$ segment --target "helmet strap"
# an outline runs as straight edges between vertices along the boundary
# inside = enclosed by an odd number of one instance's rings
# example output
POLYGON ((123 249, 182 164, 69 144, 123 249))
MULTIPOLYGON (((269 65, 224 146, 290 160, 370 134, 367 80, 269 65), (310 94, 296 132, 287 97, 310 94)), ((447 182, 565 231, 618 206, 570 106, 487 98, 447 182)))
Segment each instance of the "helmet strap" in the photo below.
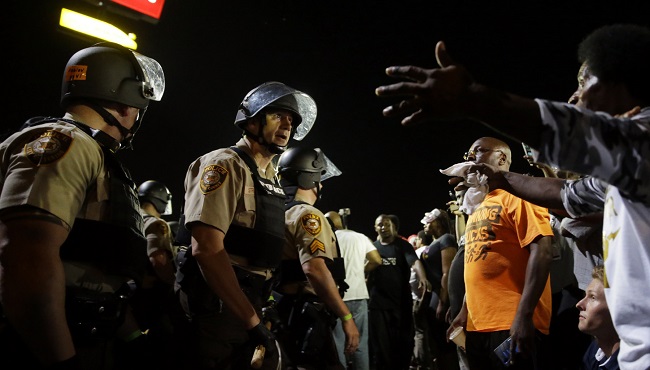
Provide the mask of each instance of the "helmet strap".
MULTIPOLYGON (((132 147, 131 143, 132 137, 129 137, 129 134, 132 134, 132 131, 121 125, 117 119, 105 109, 97 103, 89 101, 85 101, 84 104, 86 104, 100 115, 108 125, 116 127, 119 131, 123 138, 120 149, 125 148, 130 148, 132 147)), ((141 116, 137 119, 141 121, 141 116)), ((139 127, 139 122, 137 124, 139 127)), ((134 123, 134 128, 136 125, 134 123)))
POLYGON ((266 147, 271 153, 276 154, 281 154, 285 152, 288 146, 281 146, 271 143, 266 142, 263 136, 263 130, 266 125, 266 120, 264 119, 259 121, 261 121, 257 135, 253 133, 246 129, 244 129, 245 134, 254 140, 261 145, 266 147))
POLYGON ((316 195, 317 197, 316 202, 317 202, 322 199, 322 194, 320 185, 320 181, 318 182, 316 182, 316 195))

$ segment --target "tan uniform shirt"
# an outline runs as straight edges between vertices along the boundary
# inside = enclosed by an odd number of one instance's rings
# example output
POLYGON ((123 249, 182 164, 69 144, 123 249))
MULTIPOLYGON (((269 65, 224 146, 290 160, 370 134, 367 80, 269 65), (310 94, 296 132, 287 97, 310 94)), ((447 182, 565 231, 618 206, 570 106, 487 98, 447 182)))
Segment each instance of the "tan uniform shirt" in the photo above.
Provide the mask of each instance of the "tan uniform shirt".
MULTIPOLYGON (((301 265, 310 260, 317 257, 321 257, 327 259, 327 264, 331 263, 334 258, 338 256, 336 248, 336 237, 329 223, 321 211, 311 205, 305 204, 299 204, 290 208, 285 214, 285 225, 286 243, 283 252, 283 259, 295 260, 299 260, 301 265)), ((315 294, 313 289, 306 281, 303 286, 304 292, 315 294)))
MULTIPOLYGON (((186 225, 191 229, 191 223, 200 222, 215 227, 226 234, 231 224, 250 228, 254 227, 256 214, 255 187, 250 170, 246 163, 231 148, 222 148, 208 153, 200 157, 190 165, 185 178, 185 203, 184 212, 186 225)), ((268 179, 273 179, 276 173, 271 162, 264 170, 258 169, 259 175, 268 179)), ((238 265, 247 266, 248 262, 244 257, 230 255, 231 261, 238 265)), ((242 138, 236 146, 252 156, 250 150, 242 138)))
MULTIPOLYGON (((14 134, 0 145, 0 184, 1 188, 0 203, 0 211, 11 207, 29 205, 46 211, 59 218, 72 228, 75 218, 99 221, 106 219, 107 203, 109 196, 109 179, 102 149, 94 139, 75 126, 66 122, 61 121, 24 129, 14 134)), ((76 262, 65 262, 66 285, 82 286, 100 292, 112 292, 123 284, 123 278, 107 276, 85 264, 76 262)), ((76 118, 69 114, 65 118, 76 118)))
POLYGON ((25 129, 13 135, 0 145, 0 185, 2 189, 0 197, 0 210, 15 206, 30 205, 51 213, 72 227, 76 217, 93 220, 101 220, 105 218, 106 205, 109 189, 109 181, 104 163, 104 154, 95 140, 72 124, 63 121, 25 129))

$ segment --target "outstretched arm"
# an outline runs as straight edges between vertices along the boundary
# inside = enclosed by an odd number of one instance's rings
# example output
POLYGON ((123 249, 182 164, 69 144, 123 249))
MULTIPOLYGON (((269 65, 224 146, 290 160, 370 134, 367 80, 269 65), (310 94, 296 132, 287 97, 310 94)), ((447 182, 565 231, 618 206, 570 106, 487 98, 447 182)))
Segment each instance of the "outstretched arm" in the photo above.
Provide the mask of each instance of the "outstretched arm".
POLYGON ((408 80, 379 87, 375 91, 376 95, 383 97, 400 97, 404 99, 384 109, 383 114, 388 117, 402 117, 402 125, 418 124, 425 121, 448 120, 467 118, 476 120, 512 139, 532 144, 538 143, 542 130, 541 110, 535 101, 486 87, 475 82, 467 70, 462 66, 454 62, 448 53, 444 44, 441 40, 436 46, 436 58, 440 68, 427 69, 415 66, 393 66, 386 69, 387 76, 408 80))
MULTIPOLYGON (((565 183, 564 179, 545 177, 535 177, 511 172, 503 171, 494 166, 483 163, 478 163, 471 166, 468 171, 473 172, 478 171, 488 177, 488 186, 490 190, 498 189, 502 189, 518 197, 536 205, 550 209, 563 214, 566 214, 562 200, 561 191, 565 183)), ((454 177, 448 181, 453 185, 463 179, 454 177)))

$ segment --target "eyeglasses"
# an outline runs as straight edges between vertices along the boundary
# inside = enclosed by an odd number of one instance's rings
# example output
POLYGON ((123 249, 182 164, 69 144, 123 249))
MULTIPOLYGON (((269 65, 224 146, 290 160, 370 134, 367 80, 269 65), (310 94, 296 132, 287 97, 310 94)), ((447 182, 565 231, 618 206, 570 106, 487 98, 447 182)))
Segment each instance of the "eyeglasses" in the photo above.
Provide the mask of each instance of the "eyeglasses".
POLYGON ((463 158, 466 161, 468 161, 470 157, 475 157, 477 153, 485 154, 486 153, 493 151, 499 152, 503 154, 505 154, 502 150, 496 149, 497 150, 493 149, 486 148, 478 147, 476 148, 464 153, 463 158))

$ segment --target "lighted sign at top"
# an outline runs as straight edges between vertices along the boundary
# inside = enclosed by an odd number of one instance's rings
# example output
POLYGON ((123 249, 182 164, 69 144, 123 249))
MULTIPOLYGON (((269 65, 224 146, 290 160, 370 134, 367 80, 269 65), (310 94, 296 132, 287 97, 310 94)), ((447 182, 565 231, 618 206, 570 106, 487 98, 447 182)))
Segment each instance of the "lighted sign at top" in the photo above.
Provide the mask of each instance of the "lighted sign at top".
POLYGON ((113 2, 136 11, 145 15, 153 18, 159 20, 161 15, 165 0, 110 0, 113 2))

